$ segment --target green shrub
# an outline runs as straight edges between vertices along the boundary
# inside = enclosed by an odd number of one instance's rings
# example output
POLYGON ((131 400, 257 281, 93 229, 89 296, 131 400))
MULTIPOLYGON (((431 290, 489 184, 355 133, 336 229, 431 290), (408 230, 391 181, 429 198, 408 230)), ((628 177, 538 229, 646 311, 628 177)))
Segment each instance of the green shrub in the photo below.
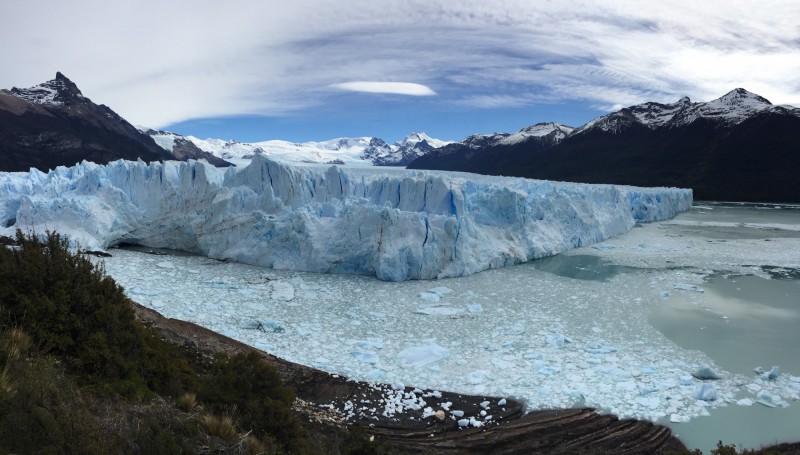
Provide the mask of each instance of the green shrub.
POLYGON ((203 447, 196 425, 185 425, 186 416, 175 409, 163 410, 160 403, 173 402, 189 413, 199 401, 206 413, 231 416, 213 432, 235 439, 237 427, 244 433, 231 443, 242 453, 374 453, 374 447, 359 434, 348 434, 325 447, 313 447, 298 418, 290 409, 295 395, 282 382, 278 373, 255 352, 207 358, 199 351, 162 341, 158 332, 137 322, 132 304, 124 295, 123 289, 87 258, 69 252, 67 240, 52 232, 40 241, 17 232, 18 247, 10 249, 0 245, 0 440, 0 453, 189 453, 203 447), (149 400, 159 395, 174 397, 174 401, 149 400))
POLYGON ((273 438, 280 444, 291 450, 298 450, 300 441, 306 436, 299 421, 291 412, 291 405, 294 400, 294 393, 283 385, 277 371, 265 363, 258 353, 252 352, 230 356, 218 355, 211 374, 201 387, 201 401, 215 413, 224 413, 232 407, 236 408, 237 420, 244 431, 252 430, 253 434, 261 438, 273 438))

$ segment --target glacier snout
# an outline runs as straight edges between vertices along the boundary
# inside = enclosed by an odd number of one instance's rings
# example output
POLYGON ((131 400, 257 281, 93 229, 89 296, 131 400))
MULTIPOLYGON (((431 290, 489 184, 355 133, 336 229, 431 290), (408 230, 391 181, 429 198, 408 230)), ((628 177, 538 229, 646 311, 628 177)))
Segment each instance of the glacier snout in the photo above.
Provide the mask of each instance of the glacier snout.
POLYGON ((70 168, 60 167, 48 173, 0 173, 0 232, 9 235, 16 227, 41 233, 48 229, 61 232, 83 247, 103 249, 124 242, 190 251, 221 259, 290 270, 374 275, 383 280, 429 279, 467 275, 486 269, 518 263, 596 242, 626 232, 638 221, 659 221, 691 208, 692 190, 558 183, 523 179, 412 171, 289 166, 257 155, 247 167, 218 169, 202 161, 151 163, 118 161, 102 166, 85 162, 70 168))

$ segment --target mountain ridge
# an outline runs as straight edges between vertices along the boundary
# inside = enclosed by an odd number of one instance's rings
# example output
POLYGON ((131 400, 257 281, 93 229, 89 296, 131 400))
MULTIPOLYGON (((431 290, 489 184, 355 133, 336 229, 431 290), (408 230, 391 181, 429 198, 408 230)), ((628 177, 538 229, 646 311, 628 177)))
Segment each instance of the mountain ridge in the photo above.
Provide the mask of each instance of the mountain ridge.
POLYGON ((493 135, 477 140, 473 136, 434 151, 407 166, 413 169, 437 169, 588 183, 625 184, 639 186, 673 186, 694 188, 696 199, 762 202, 800 202, 800 185, 790 169, 800 169, 800 109, 792 106, 774 105, 759 95, 737 88, 712 101, 693 103, 687 96, 668 104, 649 102, 627 107, 592 120, 555 141, 547 142, 540 136, 526 138, 514 143, 501 143, 509 135, 493 135))
POLYGON ((230 164, 210 155, 204 156, 200 150, 184 149, 181 157, 168 153, 156 144, 149 136, 145 135, 106 105, 95 103, 81 92, 77 85, 61 72, 57 72, 55 78, 32 87, 0 89, 0 171, 26 171, 33 167, 45 171, 60 166, 71 166, 84 160, 102 164, 119 159, 135 161, 139 159, 149 162, 174 159, 205 158, 214 165, 225 166, 230 164))
POLYGON ((218 139, 202 139, 192 136, 184 136, 173 132, 150 129, 140 126, 140 130, 151 136, 164 150, 171 151, 178 142, 189 142, 199 149, 225 160, 248 160, 259 153, 282 161, 302 163, 337 164, 355 166, 403 166, 439 147, 446 146, 448 142, 435 139, 422 132, 413 132, 400 141, 390 144, 379 138, 374 137, 336 138, 324 141, 293 142, 281 140, 270 140, 250 143, 218 139))

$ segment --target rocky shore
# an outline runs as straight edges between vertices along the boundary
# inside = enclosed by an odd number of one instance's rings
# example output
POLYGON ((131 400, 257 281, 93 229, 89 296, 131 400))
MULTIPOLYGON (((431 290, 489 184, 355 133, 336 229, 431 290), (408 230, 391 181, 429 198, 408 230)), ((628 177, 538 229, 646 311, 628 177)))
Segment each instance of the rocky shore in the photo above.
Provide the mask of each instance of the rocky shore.
MULTIPOLYGON (((524 413, 522 404, 510 399, 419 390, 409 386, 383 386, 354 381, 305 366, 296 364, 262 353, 266 361, 275 367, 297 396, 294 408, 309 423, 310 431, 324 433, 327 426, 350 427, 359 425, 367 436, 407 453, 452 454, 576 453, 657 454, 686 449, 668 428, 644 421, 622 420, 610 415, 601 415, 590 409, 547 410, 524 413), (419 418, 420 412, 402 412, 403 404, 414 409, 430 407, 429 417, 419 418), (481 420, 452 417, 454 409, 463 412, 463 416, 484 416, 481 420)), ((158 329, 163 338, 210 355, 220 351, 232 354, 256 349, 189 322, 165 318, 155 311, 136 305, 137 316, 144 322, 158 329)))

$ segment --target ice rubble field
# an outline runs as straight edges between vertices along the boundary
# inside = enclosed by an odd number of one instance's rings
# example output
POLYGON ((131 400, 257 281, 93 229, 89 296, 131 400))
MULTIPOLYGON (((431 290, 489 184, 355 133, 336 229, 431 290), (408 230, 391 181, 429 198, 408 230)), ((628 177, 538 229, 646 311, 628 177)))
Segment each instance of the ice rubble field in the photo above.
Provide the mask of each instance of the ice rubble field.
POLYGON ((57 229, 85 249, 103 249, 124 242, 196 252, 210 257, 282 269, 335 273, 373 275, 383 280, 395 281, 463 276, 483 270, 518 263, 600 241, 630 230, 637 221, 655 221, 668 218, 691 207, 691 190, 558 183, 520 179, 408 171, 404 172, 326 167, 293 167, 257 155, 247 167, 218 169, 202 161, 154 163, 116 161, 104 166, 85 162, 70 168, 61 167, 47 174, 34 170, 27 173, 0 173, 0 234, 12 235, 15 228, 40 232, 57 229))
MULTIPOLYGON (((797 268, 800 239, 786 238, 768 242, 748 238, 711 243, 701 238, 676 235, 660 223, 641 227, 610 241, 568 253, 595 255, 643 268, 602 281, 573 280, 537 270, 530 264, 490 270, 467 277, 440 280, 387 283, 369 277, 328 275, 271 270, 199 257, 156 256, 122 250, 113 250, 114 257, 104 260, 109 273, 122 284, 133 299, 170 317, 194 322, 289 360, 360 380, 521 399, 532 409, 586 405, 621 416, 655 420, 665 417, 677 423, 708 414, 709 408, 724 406, 786 406, 800 398, 800 378, 786 371, 774 379, 730 373, 719 368, 702 352, 682 349, 648 324, 648 313, 670 294, 685 294, 700 300, 704 276, 723 269, 736 273, 759 273, 759 269, 741 264, 767 264, 797 268), (691 374, 707 366, 717 371, 722 379, 704 382, 691 374)), ((383 406, 366 412, 391 414, 403 407, 400 400, 387 399, 383 406)), ((423 407, 409 403, 404 411, 425 416, 423 407)), ((486 417, 453 415, 454 420, 469 417, 480 424, 486 417)), ((426 407, 441 407, 434 397, 426 398, 426 407)))
MULTIPOLYGON (((49 172, 0 174, 0 234, 12 234, 14 229, 58 230, 89 250, 127 242, 196 252, 211 257, 274 267, 267 269, 195 256, 155 256, 115 249, 105 265, 133 299, 174 318, 192 321, 287 359, 361 380, 522 399, 531 409, 587 405, 625 417, 682 421, 706 414, 709 407, 759 403, 781 407, 798 398, 800 378, 786 372, 773 379, 722 372, 703 352, 681 349, 647 323, 650 309, 671 293, 699 293, 703 277, 716 270, 747 271, 745 264, 797 267, 798 238, 765 243, 744 238, 723 242, 664 234, 663 224, 651 224, 582 250, 646 270, 613 277, 608 281, 577 281, 535 270, 531 265, 497 268, 601 241, 633 229, 636 222, 667 219, 691 206, 691 191, 571 184, 455 174, 287 166, 256 156, 248 167, 220 170, 201 162, 153 164, 116 162, 103 167, 88 163, 49 172), (718 371, 722 379, 707 383, 691 376, 706 365, 718 371), (432 281, 400 281, 409 279, 463 276, 488 269, 470 276, 432 281), (305 273, 300 270, 363 276, 305 273)), ((393 397, 374 413, 425 412, 422 407, 393 397)), ((489 416, 460 416, 451 414, 476 426, 489 416)), ((778 229, 782 227, 750 225, 752 229, 778 229)))

